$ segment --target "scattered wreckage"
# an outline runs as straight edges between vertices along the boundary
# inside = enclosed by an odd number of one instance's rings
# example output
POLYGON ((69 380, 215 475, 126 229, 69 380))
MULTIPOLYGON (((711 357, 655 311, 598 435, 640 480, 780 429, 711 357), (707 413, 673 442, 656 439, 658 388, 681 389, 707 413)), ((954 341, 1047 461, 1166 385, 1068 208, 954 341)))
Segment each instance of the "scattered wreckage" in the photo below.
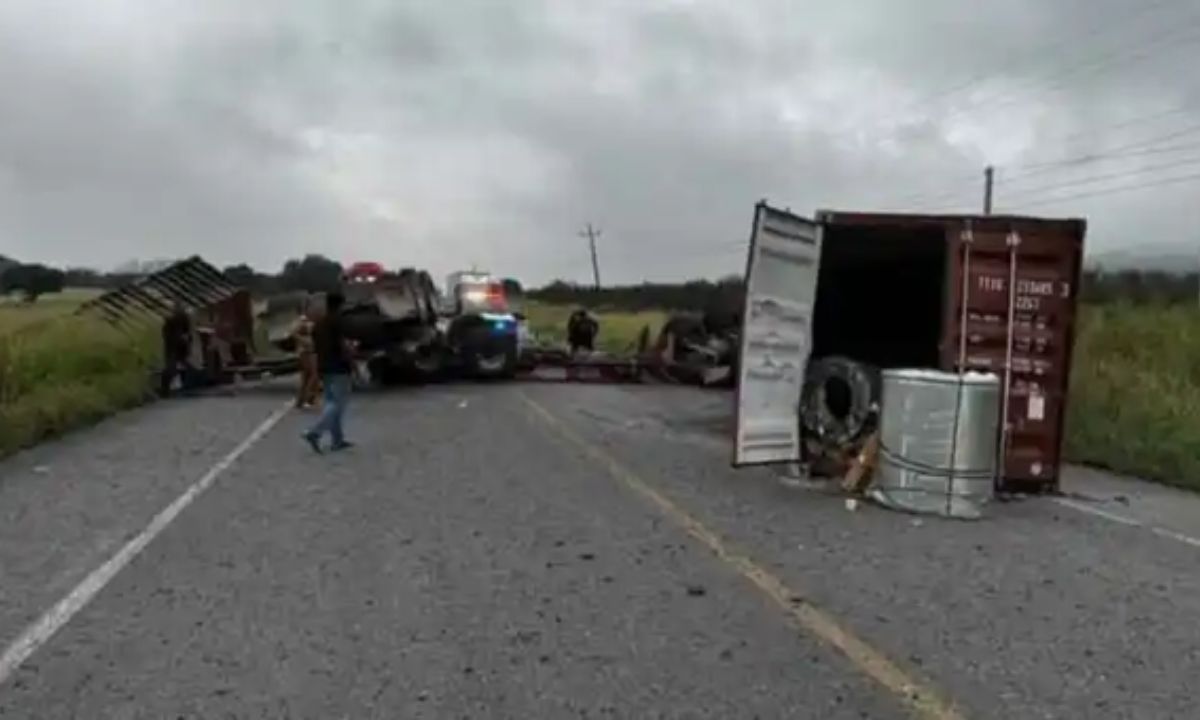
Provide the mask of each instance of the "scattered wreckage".
MULTIPOLYGON (((973 518, 997 492, 1057 490, 1086 222, 1013 216, 876 214, 822 211, 809 220, 763 203, 756 205, 741 308, 670 316, 652 343, 648 327, 628 352, 616 354, 593 350, 599 323, 586 312, 575 312, 565 331, 571 346, 538 344, 519 313, 506 306, 502 283, 462 275, 449 283, 449 301, 439 295, 427 273, 409 269, 390 275, 377 266, 355 266, 346 278, 348 322, 372 378, 431 381, 453 374, 546 381, 665 382, 737 389, 733 465, 803 465, 814 475, 840 479, 844 490, 901 510, 973 518), (466 294, 489 307, 466 308, 466 294)), ((122 328, 165 315, 176 301, 192 312, 199 329, 194 358, 199 384, 216 384, 297 369, 289 344, 292 324, 307 307, 319 311, 321 295, 292 294, 269 298, 256 319, 250 295, 198 258, 191 258, 91 301, 82 308, 122 328)))
MULTIPOLYGON (((443 298, 427 272, 409 268, 390 273, 374 262, 351 265, 342 279, 347 333, 358 345, 360 376, 379 384, 436 382, 451 377, 498 380, 519 378, 548 381, 639 382, 655 381, 731 387, 737 329, 709 333, 712 320, 683 315, 673 317, 651 345, 646 327, 637 346, 617 355, 590 349, 600 323, 593 317, 573 316, 576 326, 582 318, 590 340, 572 350, 557 344, 538 344, 529 335, 524 316, 507 295, 503 283, 484 273, 454 273, 447 281, 447 295, 443 298)), ((165 320, 177 304, 192 318, 194 336, 182 384, 186 391, 298 371, 294 332, 301 315, 318 316, 324 312, 325 294, 299 291, 276 294, 263 300, 256 311, 250 292, 231 283, 221 272, 197 256, 172 265, 89 301, 78 312, 97 316, 129 333, 144 331, 146 324, 165 320)), ((566 331, 579 339, 579 326, 566 331)))

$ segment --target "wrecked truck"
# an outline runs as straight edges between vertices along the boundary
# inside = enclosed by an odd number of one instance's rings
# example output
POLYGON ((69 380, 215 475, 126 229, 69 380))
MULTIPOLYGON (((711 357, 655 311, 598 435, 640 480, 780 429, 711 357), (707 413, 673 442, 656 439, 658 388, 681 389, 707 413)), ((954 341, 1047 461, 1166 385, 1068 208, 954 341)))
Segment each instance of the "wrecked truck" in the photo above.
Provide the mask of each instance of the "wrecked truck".
MULTIPOLYGON (((450 372, 482 379, 510 378, 517 370, 516 330, 509 319, 460 305, 450 312, 450 304, 442 297, 427 272, 408 268, 392 273, 375 263, 356 263, 345 272, 341 288, 346 300, 343 311, 347 336, 357 344, 360 361, 373 381, 381 383, 437 381, 450 372)), ((259 318, 271 345, 286 352, 294 351, 293 329, 302 312, 317 317, 325 311, 325 294, 297 292, 270 298, 259 318)), ((502 287, 495 283, 499 296, 490 298, 493 303, 503 303, 502 287)))

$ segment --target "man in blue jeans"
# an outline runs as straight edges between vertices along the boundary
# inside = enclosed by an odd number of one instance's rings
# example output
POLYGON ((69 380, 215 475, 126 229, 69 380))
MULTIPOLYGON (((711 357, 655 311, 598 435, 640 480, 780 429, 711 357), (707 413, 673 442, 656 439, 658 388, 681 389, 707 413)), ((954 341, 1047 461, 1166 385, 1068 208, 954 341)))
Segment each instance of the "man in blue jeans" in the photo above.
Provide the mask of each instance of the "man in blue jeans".
POLYGON ((351 393, 353 360, 351 342, 346 338, 342 309, 345 297, 339 292, 333 291, 326 294, 326 313, 316 324, 313 331, 313 337, 319 371, 324 385, 324 405, 317 422, 302 436, 315 452, 322 453, 320 438, 326 431, 330 432, 332 443, 331 449, 337 451, 349 448, 353 445, 345 439, 343 432, 343 415, 351 393))

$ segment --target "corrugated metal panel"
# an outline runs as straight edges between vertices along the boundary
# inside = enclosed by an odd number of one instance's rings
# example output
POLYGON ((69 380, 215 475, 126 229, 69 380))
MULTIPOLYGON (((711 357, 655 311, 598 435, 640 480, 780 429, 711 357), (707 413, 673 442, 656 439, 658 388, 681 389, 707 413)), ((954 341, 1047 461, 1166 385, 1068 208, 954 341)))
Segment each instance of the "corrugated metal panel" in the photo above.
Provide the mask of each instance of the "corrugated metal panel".
POLYGON ((811 346, 811 321, 820 261, 820 228, 813 222, 759 203, 756 210, 748 264, 737 399, 734 466, 799 461, 801 454, 800 433, 796 415, 811 346))
MULTIPOLYGON (((840 232, 870 229, 874 238, 894 236, 896 242, 911 241, 913 230, 941 230, 947 246, 946 268, 942 271, 945 298, 938 351, 940 369, 954 371, 964 364, 966 369, 994 372, 1006 380, 1002 387, 1004 411, 1002 481, 1005 486, 1034 486, 1045 489, 1057 486, 1070 372, 1086 223, 1082 220, 1064 220, 1011 216, 919 215, 821 211, 817 219, 840 232)), ((825 246, 837 241, 837 232, 829 232, 825 246)))
POLYGON ((106 293, 83 304, 76 312, 97 315, 116 327, 133 332, 170 315, 175 302, 180 303, 200 326, 210 329, 218 351, 225 363, 246 364, 254 347, 252 302, 249 292, 233 284, 221 272, 198 257, 192 257, 106 293))
POLYGON ((212 306, 235 296, 240 289, 228 280, 221 272, 198 257, 192 257, 86 302, 79 308, 78 313, 97 313, 116 326, 146 319, 146 315, 162 318, 170 314, 174 302, 179 302, 187 310, 192 311, 212 306))

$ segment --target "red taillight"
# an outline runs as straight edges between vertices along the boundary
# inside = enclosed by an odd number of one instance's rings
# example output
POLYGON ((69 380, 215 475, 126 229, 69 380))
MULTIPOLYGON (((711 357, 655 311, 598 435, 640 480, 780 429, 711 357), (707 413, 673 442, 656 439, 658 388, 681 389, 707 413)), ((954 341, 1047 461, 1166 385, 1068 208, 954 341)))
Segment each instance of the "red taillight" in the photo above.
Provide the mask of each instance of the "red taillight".
POLYGON ((384 275, 385 271, 381 264, 373 262, 359 262, 350 266, 344 273, 344 281, 355 283, 362 282, 373 282, 378 280, 384 275))
POLYGON ((506 305, 506 300, 503 285, 499 284, 489 284, 487 291, 487 303, 494 308, 501 309, 506 305))

